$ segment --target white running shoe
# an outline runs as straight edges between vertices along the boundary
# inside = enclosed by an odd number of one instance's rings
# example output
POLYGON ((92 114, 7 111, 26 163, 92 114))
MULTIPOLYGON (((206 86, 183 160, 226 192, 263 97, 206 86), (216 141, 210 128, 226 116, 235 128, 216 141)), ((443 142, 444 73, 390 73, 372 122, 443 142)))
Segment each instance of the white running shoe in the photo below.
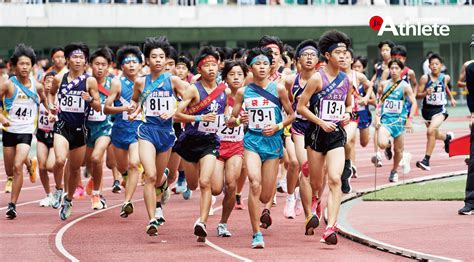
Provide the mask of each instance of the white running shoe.
POLYGON ((51 193, 46 196, 46 197, 41 200, 39 205, 42 207, 48 207, 52 206, 52 201, 53 201, 51 193))

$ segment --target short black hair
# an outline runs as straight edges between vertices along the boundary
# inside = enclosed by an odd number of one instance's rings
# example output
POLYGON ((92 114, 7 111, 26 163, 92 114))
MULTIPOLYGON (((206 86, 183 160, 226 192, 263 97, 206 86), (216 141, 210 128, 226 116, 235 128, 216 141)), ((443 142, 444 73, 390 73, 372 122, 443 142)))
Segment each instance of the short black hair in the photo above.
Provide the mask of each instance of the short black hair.
POLYGON ((139 47, 137 46, 127 45, 125 45, 121 47, 117 50, 116 58, 117 56, 117 64, 120 65, 121 65, 122 61, 129 55, 133 55, 137 57, 140 63, 143 63, 142 53, 139 47))
POLYGON ((404 57, 408 56, 407 55, 407 50, 405 46, 401 45, 398 45, 394 46, 391 50, 391 56, 398 55, 404 57))
POLYGON ((395 46, 395 43, 392 41, 390 40, 387 40, 379 42, 378 46, 379 50, 380 48, 381 50, 384 45, 388 45, 391 49, 395 46))
POLYGON ((368 62, 368 58, 365 56, 361 56, 359 55, 354 58, 354 63, 358 61, 361 63, 364 69, 367 67, 368 62))
POLYGON ((169 57, 170 53, 171 46, 166 36, 161 36, 159 37, 148 37, 145 39, 143 48, 145 57, 149 59, 150 54, 153 49, 162 49, 165 54, 165 57, 169 57))
POLYGON ((57 75, 57 72, 53 70, 49 72, 44 75, 43 79, 45 80, 47 77, 52 76, 53 76, 53 77, 57 75))
POLYGON ((284 50, 283 42, 276 36, 264 35, 258 42, 258 47, 265 47, 270 44, 276 44, 279 48, 280 52, 282 53, 284 50))
POLYGON ((299 58, 301 50, 306 47, 310 46, 315 48, 317 51, 318 49, 317 53, 319 56, 319 51, 317 42, 311 39, 307 39, 299 43, 297 47, 296 46, 295 54, 296 52, 296 57, 299 58))
POLYGON ((345 44, 347 49, 351 47, 351 41, 349 37, 344 33, 336 30, 331 30, 333 31, 328 31, 323 34, 320 38, 318 45, 323 55, 324 54, 329 51, 328 50, 331 45, 339 43, 343 43, 345 44))
POLYGON ((104 48, 100 48, 93 52, 90 57, 89 59, 89 63, 92 63, 94 59, 95 59, 98 57, 102 57, 106 59, 109 65, 113 60, 111 50, 105 47, 104 48))
POLYGON ((247 49, 241 48, 235 48, 234 50, 233 48, 232 54, 232 58, 235 59, 239 59, 243 57, 244 57, 246 50, 247 49))
POLYGON ((216 48, 219 54, 220 61, 223 62, 228 59, 231 59, 232 51, 233 51, 232 48, 226 47, 218 47, 216 48))
POLYGON ((244 61, 238 60, 226 60, 221 74, 223 80, 225 80, 228 74, 232 69, 233 67, 237 66, 241 67, 244 74, 244 78, 247 77, 248 72, 248 68, 244 61))
POLYGON ((393 65, 392 64, 396 63, 401 69, 404 69, 405 66, 404 65, 399 59, 391 59, 388 64, 388 68, 389 68, 393 65))
POLYGON ((190 59, 189 59, 184 55, 180 55, 182 56, 179 56, 177 60, 176 65, 179 64, 184 64, 187 68, 190 72, 192 68, 191 67, 191 63, 190 59))
POLYGON ((439 54, 433 53, 429 58, 428 60, 430 64, 432 60, 437 59, 441 62, 439 63, 443 63, 443 59, 439 54))
POLYGON ((282 57, 288 56, 291 60, 295 57, 295 48, 290 45, 286 44, 284 44, 284 50, 282 54, 283 55, 282 57))
POLYGON ((271 64, 273 60, 272 51, 270 48, 266 47, 257 47, 250 50, 246 59, 246 64, 249 65, 250 65, 251 61, 257 56, 262 55, 266 56, 269 60, 270 64, 271 64))
POLYGON ((51 57, 53 57, 55 53, 60 52, 58 51, 63 51, 61 52, 65 53, 65 51, 63 47, 57 46, 59 47, 56 47, 52 48, 50 52, 51 52, 51 57))
POLYGON ((354 59, 354 52, 352 48, 347 48, 347 52, 350 53, 352 59, 353 57, 354 59))
POLYGON ((85 43, 79 42, 74 42, 76 43, 71 43, 65 46, 64 51, 66 59, 67 59, 71 56, 72 52, 76 50, 80 50, 84 53, 86 61, 88 60, 90 53, 89 48, 85 43))
POLYGON ((7 66, 5 62, 1 61, 0 62, 0 69, 8 68, 7 67, 7 66))
POLYGON ((13 66, 16 66, 20 57, 23 56, 25 56, 29 58, 31 62, 31 63, 33 66, 36 62, 36 55, 32 47, 30 46, 26 46, 25 44, 21 43, 16 46, 13 54, 10 58, 10 61, 13 66))
POLYGON ((219 60, 219 54, 214 46, 205 46, 201 48, 195 58, 195 65, 198 65, 199 61, 200 61, 206 57, 208 56, 212 56, 217 60, 219 60))
POLYGON ((433 56, 434 52, 430 50, 430 51, 427 52, 426 57, 429 58, 432 54, 433 56))
POLYGON ((166 56, 170 59, 174 60, 175 64, 177 64, 178 60, 178 53, 176 49, 172 46, 170 46, 170 51, 168 56, 166 56))

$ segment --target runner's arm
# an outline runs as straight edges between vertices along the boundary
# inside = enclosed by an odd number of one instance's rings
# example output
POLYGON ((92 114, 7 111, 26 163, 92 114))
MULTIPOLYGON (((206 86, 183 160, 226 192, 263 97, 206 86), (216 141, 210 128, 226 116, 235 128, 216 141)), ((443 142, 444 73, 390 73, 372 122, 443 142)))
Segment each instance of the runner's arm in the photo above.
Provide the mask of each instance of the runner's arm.
MULTIPOLYGON (((3 102, 4 97, 8 96, 11 81, 7 80, 8 81, 3 81, 0 85, 0 100, 2 100, 3 102)), ((4 107, 0 108, 0 124, 2 124, 4 126, 9 126, 9 122, 7 118, 3 115, 3 108, 4 107)))
POLYGON ((409 78, 412 85, 413 91, 413 92, 417 92, 416 91, 418 87, 418 84, 415 73, 413 70, 409 70, 408 75, 409 73, 409 78))
POLYGON ((184 81, 182 81, 179 77, 175 76, 172 76, 171 79, 173 90, 174 91, 176 96, 183 97, 187 89, 189 89, 190 84, 188 82, 184 81))
POLYGON ((112 81, 111 86, 110 93, 105 102, 104 110, 104 114, 115 114, 124 112, 128 108, 124 105, 123 105, 119 107, 114 107, 113 103, 115 100, 119 100, 119 98, 121 95, 121 83, 119 79, 115 77, 112 81))
MULTIPOLYGON (((87 85, 88 93, 93 99, 89 104, 95 111, 99 112, 102 110, 101 106, 100 97, 98 91, 98 87, 96 79, 94 77, 90 77, 88 78, 87 79, 87 85)), ((87 98, 87 93, 85 95, 87 98)))
POLYGON ((199 95, 197 89, 193 84, 191 87, 187 89, 183 97, 183 99, 178 105, 175 116, 175 121, 185 123, 195 122, 198 116, 193 115, 189 115, 185 113, 186 110, 193 100, 198 99, 199 95))
POLYGON ((41 83, 37 83, 36 85, 37 89, 37 92, 40 99, 41 104, 43 104, 43 105, 47 111, 49 116, 50 111, 48 105, 48 101, 47 96, 46 96, 44 87, 41 83))
POLYGON ((369 81, 365 75, 361 73, 357 73, 359 79, 359 83, 363 84, 366 94, 364 97, 364 98, 366 101, 365 105, 367 105, 368 104, 373 92, 373 85, 371 81, 369 81))
POLYGON ((293 110, 289 99, 288 98, 288 94, 286 88, 282 85, 278 85, 277 88, 278 95, 283 108, 287 114, 287 116, 283 121, 283 127, 285 127, 291 124, 295 119, 296 118, 294 110, 293 110))
POLYGON ((306 106, 309 102, 312 95, 316 93, 321 91, 322 87, 322 79, 320 74, 319 73, 315 73, 308 81, 306 86, 298 102, 297 107, 297 111, 299 114, 317 125, 321 124, 322 120, 312 113, 308 107, 306 106))
POLYGON ((238 89, 234 99, 233 111, 232 112, 231 117, 226 124, 226 125, 230 127, 234 127, 239 126, 240 123, 239 114, 241 110, 243 101, 243 97, 244 91, 246 87, 245 87, 238 89))
POLYGON ((56 114, 57 113, 57 109, 55 104, 56 100, 56 95, 58 91, 59 86, 61 82, 61 79, 57 74, 54 78, 51 88, 47 95, 48 101, 48 108, 50 109, 54 109, 52 113, 56 114))
POLYGON ((414 95, 413 90, 411 86, 410 85, 406 85, 404 88, 404 92, 405 98, 406 96, 411 103, 412 105, 409 116, 414 116, 417 110, 417 106, 415 94, 414 95))
POLYGON ((456 101, 454 97, 451 92, 450 88, 449 88, 448 84, 451 80, 451 77, 449 75, 445 75, 445 79, 444 80, 445 82, 446 92, 450 100, 451 104, 453 107, 456 106, 456 101))
POLYGON ((293 101, 292 88, 296 75, 295 74, 290 76, 289 76, 285 78, 285 89, 286 87, 288 97, 291 103, 295 102, 293 101))
POLYGON ((459 88, 466 88, 465 76, 466 72, 466 63, 464 63, 461 68, 460 73, 457 84, 459 88))
POLYGON ((426 89, 425 91, 425 89, 428 79, 427 75, 423 75, 420 79, 419 86, 418 84, 418 89, 416 94, 416 98, 421 99, 425 97, 426 97, 428 90, 426 89))

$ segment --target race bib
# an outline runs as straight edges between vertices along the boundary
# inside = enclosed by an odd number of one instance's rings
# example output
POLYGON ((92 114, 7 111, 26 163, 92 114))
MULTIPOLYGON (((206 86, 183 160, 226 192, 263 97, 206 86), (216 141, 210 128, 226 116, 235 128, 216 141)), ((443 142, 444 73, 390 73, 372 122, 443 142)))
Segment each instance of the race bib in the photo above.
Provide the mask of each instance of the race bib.
POLYGON ((232 127, 232 128, 226 126, 225 123, 224 115, 220 115, 221 119, 220 121, 220 125, 218 128, 217 134, 219 137, 221 141, 229 141, 233 142, 242 141, 244 136, 243 128, 243 124, 236 127, 232 127))
POLYGON ((33 121, 36 116, 37 105, 33 103, 31 103, 28 99, 28 101, 24 103, 19 101, 15 103, 14 104, 10 110, 10 119, 15 122, 19 124, 24 124, 33 123, 33 121))
POLYGON ((145 115, 148 116, 159 116, 164 113, 172 114, 174 110, 174 106, 176 105, 176 100, 173 96, 163 97, 158 97, 154 96, 154 92, 147 97, 145 104, 145 115))
POLYGON ((216 115, 216 118, 214 122, 199 122, 198 125, 198 130, 199 132, 210 133, 215 133, 217 132, 220 125, 221 125, 221 120, 223 125, 224 119, 224 115, 216 115))
POLYGON ((323 120, 328 121, 341 120, 344 114, 345 110, 345 101, 331 100, 322 100, 321 103, 320 118, 323 120))
POLYGON ((435 105, 439 106, 440 105, 445 105, 444 92, 434 92, 430 95, 428 95, 426 96, 426 100, 427 104, 431 105, 435 105))
POLYGON ((45 110, 43 105, 40 105, 40 108, 38 120, 38 129, 48 132, 53 130, 54 124, 54 122, 49 121, 47 113, 47 111, 45 110))
POLYGON ((97 122, 101 122, 106 120, 106 116, 103 112, 104 110, 104 106, 102 103, 101 107, 101 111, 95 111, 91 106, 88 118, 88 121, 97 122))
POLYGON ((249 116, 249 128, 252 129, 264 129, 266 125, 267 126, 269 125, 276 124, 275 112, 275 108, 249 108, 248 112, 249 116))
POLYGON ((71 95, 65 94, 62 98, 60 102, 60 107, 61 111, 65 112, 78 113, 84 113, 85 111, 85 102, 82 98, 81 96, 75 95, 71 95))
POLYGON ((383 112, 386 113, 392 113, 399 114, 402 112, 403 106, 403 101, 401 100, 393 100, 387 99, 384 101, 383 108, 383 112))

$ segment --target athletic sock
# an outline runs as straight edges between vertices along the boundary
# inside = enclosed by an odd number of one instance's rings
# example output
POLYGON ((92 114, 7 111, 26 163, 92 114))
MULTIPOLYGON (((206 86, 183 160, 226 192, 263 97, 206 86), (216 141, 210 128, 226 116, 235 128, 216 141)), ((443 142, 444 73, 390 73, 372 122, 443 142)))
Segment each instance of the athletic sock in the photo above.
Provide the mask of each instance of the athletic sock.
POLYGON ((428 164, 430 160, 430 156, 429 155, 425 155, 424 159, 427 161, 428 164))
POLYGON ((161 202, 156 202, 156 208, 162 208, 162 206, 161 202))
POLYGON ((293 192, 292 194, 288 194, 287 196, 287 200, 293 200, 294 202, 295 198, 295 194, 293 192))
POLYGON ((179 184, 183 184, 185 180, 185 175, 184 171, 179 171, 178 179, 177 183, 179 184))
POLYGON ((100 190, 93 190, 92 193, 92 195, 100 195, 100 190))

